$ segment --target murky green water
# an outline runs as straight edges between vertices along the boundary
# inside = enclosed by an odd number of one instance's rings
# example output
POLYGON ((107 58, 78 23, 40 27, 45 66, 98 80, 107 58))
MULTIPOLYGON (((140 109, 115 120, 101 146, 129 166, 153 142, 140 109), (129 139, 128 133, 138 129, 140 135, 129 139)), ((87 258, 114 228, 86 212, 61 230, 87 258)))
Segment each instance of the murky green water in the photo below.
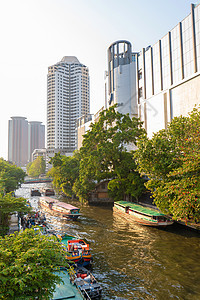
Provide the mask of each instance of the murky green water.
MULTIPOLYGON (((76 221, 64 221, 55 216, 47 215, 47 220, 55 229, 72 234, 78 234, 90 242, 94 259, 93 266, 93 273, 103 287, 103 299, 115 299, 122 296, 125 299, 166 300, 171 299, 196 300, 200 299, 200 233, 190 231, 179 225, 173 225, 165 229, 151 228, 129 222, 117 213, 113 212, 111 208, 107 208, 86 206, 81 207, 79 203, 72 203, 80 207, 82 216, 76 221)), ((33 206, 37 207, 38 197, 30 197, 30 188, 34 186, 25 184, 17 192, 17 194, 29 198, 33 206)))

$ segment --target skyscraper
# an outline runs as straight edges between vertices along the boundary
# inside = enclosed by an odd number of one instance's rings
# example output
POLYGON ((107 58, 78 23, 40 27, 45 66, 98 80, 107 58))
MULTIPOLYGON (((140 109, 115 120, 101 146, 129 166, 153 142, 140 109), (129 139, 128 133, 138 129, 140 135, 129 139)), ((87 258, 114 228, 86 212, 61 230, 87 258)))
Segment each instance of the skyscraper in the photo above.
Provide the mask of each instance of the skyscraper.
POLYGON ((45 125, 42 125, 42 122, 32 121, 28 123, 28 159, 30 163, 32 160, 32 154, 35 149, 40 149, 45 148, 45 125))
POLYGON ((89 80, 89 72, 87 67, 79 62, 77 58, 73 56, 64 56, 61 61, 53 65, 48 68, 47 112, 47 154, 50 158, 57 152, 61 152, 62 154, 71 155, 77 147, 76 120, 83 115, 88 115, 90 112, 89 80))
POLYGON ((8 160, 13 162, 18 166, 24 166, 27 164, 28 158, 28 122, 25 117, 11 117, 12 120, 9 120, 9 129, 8 138, 8 160))
POLYGON ((8 133, 8 160, 15 163, 19 167, 26 166, 26 164, 32 160, 32 152, 36 149, 45 147, 45 126, 41 124, 41 122, 34 121, 30 122, 27 121, 26 117, 11 117, 11 120, 9 120, 8 133))

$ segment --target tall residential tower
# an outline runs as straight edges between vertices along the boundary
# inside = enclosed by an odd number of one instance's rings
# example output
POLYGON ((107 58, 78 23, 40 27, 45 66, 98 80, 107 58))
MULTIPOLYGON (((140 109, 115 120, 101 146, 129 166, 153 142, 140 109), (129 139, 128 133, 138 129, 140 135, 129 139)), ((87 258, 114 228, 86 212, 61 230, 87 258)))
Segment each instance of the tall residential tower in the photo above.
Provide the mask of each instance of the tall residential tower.
POLYGON ((24 166, 27 164, 28 158, 28 122, 25 117, 12 117, 10 121, 9 119, 8 138, 8 161, 14 162, 17 166, 24 166))
POLYGON ((27 163, 32 161, 32 152, 36 149, 45 147, 45 126, 40 122, 34 121, 28 122, 27 117, 11 117, 11 120, 9 120, 8 137, 8 160, 14 163, 18 166, 22 167, 26 166, 27 163))
POLYGON ((30 163, 32 160, 32 155, 34 150, 37 149, 44 149, 45 147, 45 125, 42 124, 42 122, 34 121, 30 121, 28 125, 28 159, 30 163))
POLYGON ((67 155, 71 155, 76 148, 77 150, 77 145, 76 122, 78 118, 84 115, 88 115, 90 112, 89 80, 89 72, 87 67, 79 62, 77 58, 73 56, 64 56, 61 61, 53 65, 48 68, 47 112, 47 154, 50 158, 57 152, 67 155))

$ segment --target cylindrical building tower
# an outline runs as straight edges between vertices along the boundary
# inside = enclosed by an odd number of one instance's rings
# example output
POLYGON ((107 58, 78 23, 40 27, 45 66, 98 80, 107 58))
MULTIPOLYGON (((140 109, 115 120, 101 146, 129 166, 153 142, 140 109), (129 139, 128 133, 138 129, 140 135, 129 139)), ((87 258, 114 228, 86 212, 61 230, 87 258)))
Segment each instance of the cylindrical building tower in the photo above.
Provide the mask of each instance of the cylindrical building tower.
POLYGON ((137 53, 132 53, 132 47, 130 42, 123 40, 112 43, 108 49, 108 106, 118 104, 118 111, 124 114, 130 113, 130 117, 137 116, 137 96, 136 98, 137 88, 136 73, 137 53))

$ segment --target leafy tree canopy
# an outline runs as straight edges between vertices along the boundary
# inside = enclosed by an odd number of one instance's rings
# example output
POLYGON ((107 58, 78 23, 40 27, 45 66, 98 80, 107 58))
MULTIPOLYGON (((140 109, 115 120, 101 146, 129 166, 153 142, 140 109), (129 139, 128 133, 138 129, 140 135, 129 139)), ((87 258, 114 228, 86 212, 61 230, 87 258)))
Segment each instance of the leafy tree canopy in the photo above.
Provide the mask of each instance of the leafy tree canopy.
POLYGON ((100 113, 99 121, 91 124, 90 129, 84 136, 83 144, 80 150, 80 167, 79 176, 76 180, 73 188, 80 199, 85 200, 88 198, 88 193, 95 187, 96 183, 106 179, 112 179, 108 187, 110 190, 111 194, 115 199, 124 198, 125 194, 131 193, 135 198, 138 193, 134 193, 135 187, 132 188, 133 177, 138 175, 138 181, 142 180, 139 175, 135 170, 136 166, 133 157, 133 151, 128 152, 128 146, 135 144, 139 136, 144 133, 144 129, 142 127, 142 123, 136 118, 130 118, 128 114, 124 115, 116 111, 116 106, 114 106, 100 113), (120 191, 115 192, 112 186, 117 184, 121 184, 120 191), (122 190, 122 181, 125 184, 122 190))
POLYGON ((65 257, 66 253, 61 244, 54 236, 47 236, 37 233, 32 229, 26 229, 25 231, 0 238, 0 299, 51 299, 56 283, 61 282, 60 277, 54 274, 56 267, 61 266, 67 266, 66 258, 65 257))
POLYGON ((0 158, 0 190, 2 190, 6 193, 16 190, 20 185, 20 184, 24 182, 24 177, 25 179, 26 174, 21 168, 7 161, 6 161, 2 158, 0 158))
POLYGON ((146 185, 153 193, 155 204, 165 213, 172 214, 174 219, 179 219, 192 220, 197 222, 200 221, 200 110, 195 108, 187 117, 175 117, 168 126, 167 130, 162 130, 155 134, 152 139, 148 139, 145 135, 140 139, 137 145, 138 149, 135 155, 138 165, 138 169, 141 174, 146 174, 150 179, 146 185))
POLYGON ((53 179, 53 184, 55 188, 56 188, 58 192, 63 192, 66 196, 70 197, 74 197, 74 193, 72 189, 73 186, 75 181, 79 174, 79 153, 75 151, 73 157, 61 156, 59 152, 57 155, 57 152, 53 158, 52 158, 50 162, 53 166, 49 172, 48 171, 48 176, 52 177, 53 179))
POLYGON ((30 177, 38 177, 40 175, 45 173, 45 171, 46 165, 43 157, 41 156, 40 156, 32 162, 27 165, 27 172, 30 177))
POLYGON ((3 193, 4 192, 0 193, 0 228, 3 234, 9 227, 9 216, 16 212, 27 213, 31 211, 31 208, 27 206, 27 204, 26 199, 25 199, 21 197, 18 198, 13 196, 12 193, 8 193, 4 195, 3 193))

